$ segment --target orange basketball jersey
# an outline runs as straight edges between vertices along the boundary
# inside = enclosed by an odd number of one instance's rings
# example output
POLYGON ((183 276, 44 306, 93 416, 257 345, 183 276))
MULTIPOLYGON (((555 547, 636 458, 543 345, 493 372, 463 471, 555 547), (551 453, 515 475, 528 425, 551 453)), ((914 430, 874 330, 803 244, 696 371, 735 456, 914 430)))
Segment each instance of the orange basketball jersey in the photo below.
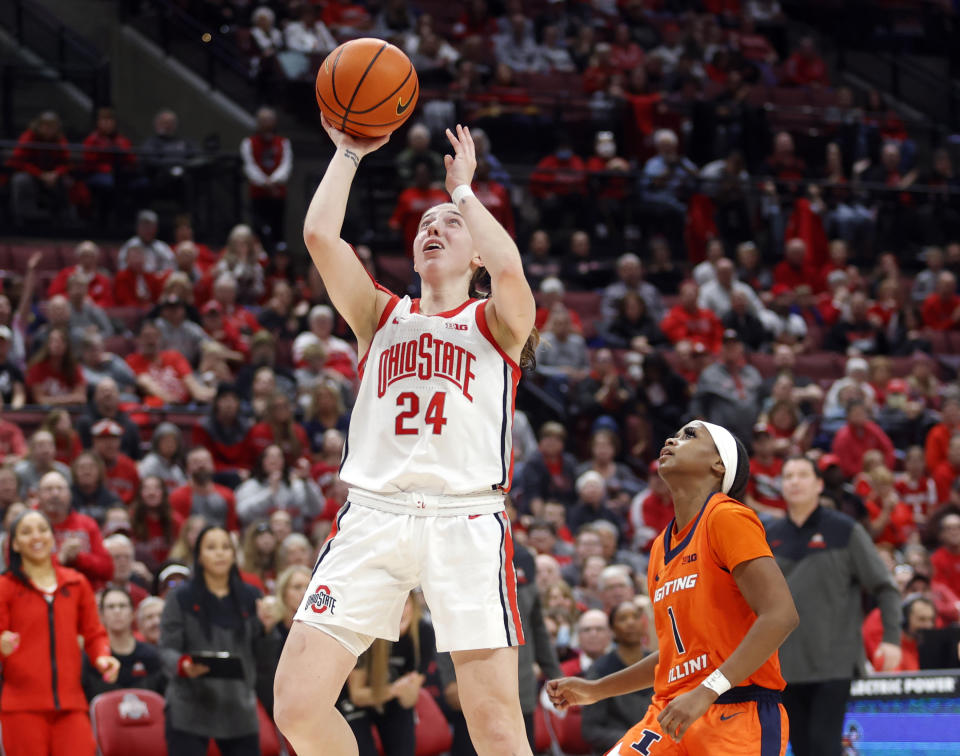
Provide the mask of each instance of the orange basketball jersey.
MULTIPOLYGON (((732 573, 739 564, 760 557, 772 557, 762 524, 751 509, 726 495, 715 493, 709 497, 698 515, 679 533, 675 532, 673 520, 652 545, 648 570, 648 589, 653 605, 660 654, 654 682, 655 700, 668 701, 696 687, 732 654, 757 618, 739 591, 732 573)), ((740 685, 753 685, 772 690, 782 690, 786 685, 781 675, 778 656, 776 652, 740 685)))

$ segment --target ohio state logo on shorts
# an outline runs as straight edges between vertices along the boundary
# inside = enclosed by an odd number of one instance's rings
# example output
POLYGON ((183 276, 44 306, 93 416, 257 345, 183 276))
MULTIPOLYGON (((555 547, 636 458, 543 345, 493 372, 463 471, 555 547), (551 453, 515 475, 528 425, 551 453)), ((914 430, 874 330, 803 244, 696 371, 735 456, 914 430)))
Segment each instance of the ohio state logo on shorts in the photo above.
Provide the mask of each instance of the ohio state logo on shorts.
POLYGON ((325 585, 318 585, 313 593, 307 598, 307 604, 312 611, 318 614, 324 614, 329 608, 331 616, 334 612, 336 600, 331 594, 329 588, 325 585))

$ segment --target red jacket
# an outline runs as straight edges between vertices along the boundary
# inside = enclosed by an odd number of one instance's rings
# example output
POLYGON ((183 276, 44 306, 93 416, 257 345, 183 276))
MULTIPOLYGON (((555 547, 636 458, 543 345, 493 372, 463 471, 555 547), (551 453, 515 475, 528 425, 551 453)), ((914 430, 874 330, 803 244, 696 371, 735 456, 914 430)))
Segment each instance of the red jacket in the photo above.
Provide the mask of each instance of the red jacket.
POLYGON ((140 487, 140 480, 137 465, 131 458, 121 452, 117 456, 113 466, 106 469, 104 483, 107 489, 120 498, 125 505, 130 504, 140 487))
POLYGON ((46 172, 52 171, 57 174, 62 175, 70 171, 70 156, 67 140, 62 136, 53 141, 45 142, 37 137, 32 130, 28 129, 22 133, 12 154, 7 163, 10 170, 26 172, 34 176, 39 176, 46 172))
POLYGON ((196 423, 193 428, 191 436, 191 447, 203 447, 210 451, 214 461, 214 467, 217 472, 228 470, 249 469, 253 462, 250 455, 250 448, 246 437, 234 444, 229 444, 214 439, 207 428, 201 423, 196 423))
POLYGON ((159 299, 162 292, 162 278, 159 274, 145 272, 138 274, 128 269, 117 272, 114 283, 114 302, 116 306, 135 306, 155 304, 159 299))
MULTIPOLYGON (((89 281, 87 293, 94 303, 101 307, 110 307, 114 306, 113 289, 113 284, 110 277, 98 271, 89 281)), ((76 264, 61 270, 50 285, 47 292, 48 298, 58 294, 66 295, 68 279, 80 268, 76 264)))
POLYGON ((397 199, 397 203, 389 222, 390 227, 402 232, 405 250, 408 255, 412 255, 413 243, 419 229, 420 220, 424 212, 434 206, 449 201, 448 195, 442 190, 430 187, 423 189, 416 187, 408 187, 401 192, 397 199))
POLYGON ((934 470, 932 476, 936 486, 938 498, 940 504, 946 504, 950 498, 950 490, 954 483, 960 475, 960 469, 955 468, 948 460, 944 459, 934 470))
POLYGON ((71 512, 64 521, 52 526, 58 550, 65 539, 71 536, 77 537, 86 544, 77 556, 75 562, 70 566, 83 574, 96 590, 106 581, 112 579, 114 571, 113 559, 109 552, 105 549, 99 527, 93 518, 78 512, 71 512))
POLYGON ((893 469, 895 463, 893 443, 877 423, 868 420, 859 434, 848 424, 841 427, 835 435, 832 445, 832 452, 838 456, 841 469, 848 478, 852 478, 862 471, 864 452, 873 449, 878 449, 883 453, 885 466, 889 469, 893 469))
POLYGON ((720 320, 712 311, 705 309, 698 309, 695 314, 690 313, 679 304, 670 309, 660 325, 661 329, 674 345, 684 339, 696 343, 701 343, 711 353, 718 353, 722 344, 723 326, 720 320))
MULTIPOLYGON (((171 508, 185 521, 193 512, 193 498, 194 492, 192 486, 188 484, 180 487, 171 492, 169 497, 171 508)), ((234 493, 227 487, 217 484, 213 484, 214 490, 224 501, 226 509, 225 521, 228 531, 239 531, 240 525, 236 513, 236 502, 234 493)))
POLYGON ((941 546, 931 554, 931 563, 933 567, 933 580, 950 588, 956 595, 960 595, 960 554, 949 551, 945 546, 941 546))
POLYGON ((927 434, 925 444, 925 457, 927 473, 932 474, 942 462, 946 460, 947 452, 950 439, 954 433, 960 432, 960 427, 952 427, 942 422, 932 427, 927 434))
MULTIPOLYGON (((246 439, 249 450, 249 458, 253 464, 258 456, 270 445, 276 443, 282 447, 287 445, 275 441, 273 430, 267 422, 259 422, 250 428, 246 439)), ((294 433, 300 446, 300 453, 296 455, 291 453, 290 449, 284 448, 285 459, 288 465, 294 465, 300 457, 309 456, 310 446, 306 431, 299 423, 293 423, 294 433)))
POLYGON ((554 155, 549 155, 540 160, 529 179, 530 193, 537 198, 543 198, 553 195, 586 195, 586 167, 582 159, 575 155, 568 160, 561 161, 554 155))
POLYGON ((954 295, 944 300, 939 294, 933 293, 924 300, 922 307, 922 319, 925 327, 934 330, 942 331, 960 328, 960 323, 954 319, 953 315, 960 306, 960 296, 954 295))
POLYGON ((84 648, 91 661, 110 653, 108 637, 99 619, 93 591, 85 578, 77 571, 56 565, 57 587, 50 605, 39 590, 8 573, 0 575, 0 633, 7 630, 20 634, 20 645, 13 653, 3 659, 3 687, 0 699, 0 711, 88 710, 88 703, 81 686, 82 668, 82 653, 77 641, 78 634, 84 638, 84 648))
POLYGON ((91 173, 112 173, 122 167, 132 168, 138 160, 133 153, 133 146, 129 139, 119 134, 115 134, 111 136, 105 135, 95 130, 83 140, 83 156, 84 168, 91 173))

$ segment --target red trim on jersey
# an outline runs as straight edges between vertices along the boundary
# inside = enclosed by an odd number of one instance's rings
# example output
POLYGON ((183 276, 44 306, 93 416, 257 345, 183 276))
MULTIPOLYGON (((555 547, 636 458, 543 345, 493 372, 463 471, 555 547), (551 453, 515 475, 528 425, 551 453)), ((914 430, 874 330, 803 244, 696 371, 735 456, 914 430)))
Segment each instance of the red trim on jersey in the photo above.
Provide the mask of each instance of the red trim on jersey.
POLYGON ((509 603, 517 636, 517 645, 523 645, 525 642, 517 598, 516 577, 513 560, 514 556, 514 548, 510 523, 507 515, 504 511, 502 515, 505 526, 505 537, 504 546, 507 590, 509 603))
MULTIPOLYGON (((379 330, 385 325, 389 317, 396 305, 400 300, 399 296, 394 294, 374 281, 374 284, 383 291, 391 295, 391 299, 386 305, 381 315, 374 333, 374 337, 379 330)), ((358 364, 358 377, 362 379, 366 360, 373 342, 373 337, 358 364)))
POLYGON ((476 323, 481 333, 494 347, 500 355, 515 372, 514 380, 518 382, 521 369, 515 360, 508 355, 494 337, 491 331, 486 317, 485 308, 490 300, 488 299, 482 302, 476 311, 476 323))
POLYGON ((411 314, 419 314, 428 317, 436 317, 447 318, 455 316, 472 303, 477 300, 472 298, 468 299, 458 307, 451 310, 431 315, 426 314, 421 312, 420 307, 420 298, 412 299, 411 314))
MULTIPOLYGON (((518 384, 519 378, 518 369, 512 370, 512 389, 511 406, 510 410, 511 414, 511 420, 515 415, 515 408, 518 384)), ((511 443, 511 449, 509 469, 507 477, 506 486, 500 488, 507 493, 512 488, 512 484, 514 469, 514 447, 511 443)), ((511 431, 512 429, 512 421, 511 423, 511 431)))

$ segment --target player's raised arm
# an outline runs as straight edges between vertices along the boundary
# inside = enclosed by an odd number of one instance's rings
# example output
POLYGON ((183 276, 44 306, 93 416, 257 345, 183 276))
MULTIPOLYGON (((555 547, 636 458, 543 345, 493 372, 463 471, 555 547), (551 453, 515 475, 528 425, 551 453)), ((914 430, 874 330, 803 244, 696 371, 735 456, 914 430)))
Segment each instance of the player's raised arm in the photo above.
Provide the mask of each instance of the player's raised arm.
POLYGON ((351 248, 340 236, 351 185, 362 158, 385 144, 390 136, 373 139, 355 138, 334 128, 326 118, 322 116, 323 126, 336 146, 336 150, 307 210, 303 232, 304 242, 337 310, 345 319, 360 343, 361 353, 374 334, 379 316, 388 298, 387 294, 377 289, 351 248))
POLYGON ((448 128, 446 134, 454 149, 454 155, 444 157, 447 174, 445 185, 455 204, 464 217, 474 242, 474 246, 491 278, 491 302, 486 308, 488 323, 501 346, 507 351, 518 351, 526 342, 534 325, 536 309, 534 298, 524 273, 518 248, 507 231, 469 190, 476 167, 476 156, 474 143, 468 128, 457 125, 455 133, 448 128), (465 190, 456 190, 463 185, 465 190))

